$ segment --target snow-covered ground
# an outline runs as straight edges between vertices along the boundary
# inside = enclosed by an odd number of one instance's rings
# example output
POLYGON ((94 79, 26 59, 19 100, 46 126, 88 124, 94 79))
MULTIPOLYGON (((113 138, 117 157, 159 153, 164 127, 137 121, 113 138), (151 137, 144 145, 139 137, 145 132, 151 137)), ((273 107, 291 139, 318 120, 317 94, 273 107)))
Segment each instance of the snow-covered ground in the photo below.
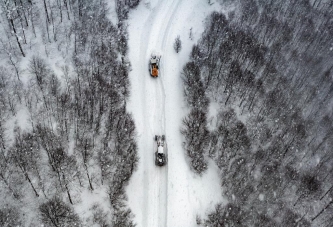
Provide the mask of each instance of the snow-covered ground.
POLYGON ((203 24, 205 17, 215 10, 220 10, 217 3, 209 5, 207 1, 201 0, 147 0, 141 2, 139 6, 130 13, 129 24, 129 56, 132 66, 132 70, 130 74, 131 86, 131 94, 127 109, 133 114, 137 129, 140 161, 138 170, 134 173, 127 188, 128 204, 135 215, 134 219, 138 227, 185 226, 194 226, 196 214, 203 217, 209 208, 213 208, 216 203, 223 201, 218 173, 218 169, 211 162, 207 172, 201 177, 194 174, 189 168, 182 145, 182 137, 180 133, 181 122, 188 110, 183 99, 183 90, 181 78, 181 71, 183 66, 188 60, 192 46, 199 38, 204 29, 203 24), (153 139, 155 135, 165 134, 168 145, 168 166, 160 167, 155 166, 154 161, 153 139), (151 77, 148 70, 148 61, 152 52, 162 54, 160 75, 157 79, 151 77), (177 54, 173 48, 174 40, 179 35, 182 42, 182 51, 177 54), (190 40, 190 31, 193 35, 190 40))

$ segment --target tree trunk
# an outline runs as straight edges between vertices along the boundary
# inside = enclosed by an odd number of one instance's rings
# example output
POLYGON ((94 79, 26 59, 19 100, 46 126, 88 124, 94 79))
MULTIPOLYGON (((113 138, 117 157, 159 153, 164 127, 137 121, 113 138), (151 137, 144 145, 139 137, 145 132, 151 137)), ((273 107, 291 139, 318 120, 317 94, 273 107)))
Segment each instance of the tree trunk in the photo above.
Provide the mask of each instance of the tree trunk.
MULTIPOLYGON (((27 18, 25 13, 24 10, 21 11, 23 11, 23 14, 26 26, 27 28, 29 26, 27 18)), ((22 8, 23 9, 24 7, 23 8, 22 0, 20 0, 20 4, 22 8)))
POLYGON ((2 179, 5 184, 9 189, 12 193, 15 199, 19 199, 19 195, 13 190, 4 176, 0 171, 0 179, 2 179))
POLYGON ((225 102, 225 105, 227 105, 227 101, 228 102, 230 97, 231 97, 232 92, 232 88, 231 91, 230 91, 228 96, 225 102))
POLYGON ((64 4, 66 8, 68 19, 69 21, 70 19, 70 18, 68 6, 67 0, 64 0, 64 4))
POLYGON ((303 194, 302 193, 294 204, 293 206, 296 206, 299 201, 303 198, 303 194))
POLYGON ((79 16, 81 19, 82 15, 82 7, 83 9, 82 4, 82 0, 78 0, 78 4, 79 16))
POLYGON ((61 24, 63 20, 63 16, 62 9, 61 0, 57 0, 58 8, 59 6, 60 16, 60 22, 61 24))
POLYGON ((35 38, 37 38, 36 32, 33 20, 33 13, 31 12, 31 8, 28 13, 28 17, 30 13, 30 18, 31 22, 32 30, 34 34, 35 38))
POLYGON ((21 52, 22 56, 25 57, 25 54, 23 50, 17 34, 13 20, 14 19, 9 19, 11 25, 16 38, 17 43, 21 52))
POLYGON ((26 38, 24 30, 23 20, 19 9, 15 1, 14 2, 18 16, 19 17, 21 26, 24 39, 22 40, 24 40, 24 44, 27 44, 26 39, 26 38))
POLYGON ((57 41, 56 36, 55 28, 53 16, 53 11, 52 10, 50 11, 52 26, 53 36, 53 40, 56 42, 57 41))
POLYGON ((43 0, 45 13, 46 13, 47 23, 50 23, 50 21, 47 8, 46 1, 47 0, 43 0))
POLYGON ((25 176, 27 180, 28 180, 36 195, 36 197, 39 197, 39 195, 32 183, 30 178, 26 172, 25 175, 25 176))
POLYGON ((49 32, 49 28, 47 20, 46 21, 46 28, 48 40, 51 44, 49 32))
POLYGON ((333 184, 320 199, 321 200, 332 190, 333 186, 333 184))
POLYGON ((65 186, 69 200, 72 205, 73 205, 73 204, 69 190, 67 184, 65 184, 65 186))
POLYGON ((19 81, 20 81, 20 78, 18 69, 15 63, 12 58, 12 55, 8 53, 7 53, 9 57, 11 65, 14 67, 16 75, 19 81))
POLYGON ((39 184, 38 184, 42 190, 42 191, 44 195, 46 199, 47 197, 45 191, 45 190, 42 178, 41 177, 40 173, 38 169, 39 168, 36 168, 37 176, 38 176, 39 184))
POLYGON ((84 163, 85 168, 89 183, 90 188, 93 192, 94 189, 92 185, 91 179, 89 175, 88 169, 86 163, 84 163))
POLYGON ((313 221, 321 215, 333 202, 333 200, 329 202, 316 216, 311 219, 313 221))

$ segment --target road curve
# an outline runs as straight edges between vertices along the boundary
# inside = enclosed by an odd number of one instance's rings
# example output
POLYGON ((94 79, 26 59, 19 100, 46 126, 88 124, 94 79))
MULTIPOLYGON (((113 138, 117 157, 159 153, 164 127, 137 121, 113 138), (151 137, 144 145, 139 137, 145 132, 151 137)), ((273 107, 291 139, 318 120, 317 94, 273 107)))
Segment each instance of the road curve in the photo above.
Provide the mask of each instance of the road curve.
POLYGON ((141 178, 142 182, 136 183, 141 186, 136 196, 140 197, 143 209, 136 211, 132 208, 134 213, 140 220, 137 226, 167 226, 168 191, 168 165, 161 167, 155 167, 154 160, 153 139, 155 135, 166 135, 165 98, 166 98, 165 87, 163 77, 168 76, 163 64, 165 41, 171 26, 173 17, 180 0, 166 1, 161 0, 156 2, 151 1, 149 5, 142 5, 149 14, 142 18, 142 26, 130 30, 135 30, 135 40, 130 37, 129 44, 130 48, 129 52, 129 56, 132 66, 132 71, 130 74, 132 92, 129 109, 132 113, 137 126, 138 136, 138 145, 140 160, 138 175, 134 174, 133 177, 141 178), (151 78, 148 71, 148 62, 152 52, 158 53, 162 55, 160 72, 159 78, 151 78))
POLYGON ((185 157, 180 132, 181 123, 188 110, 183 99, 183 89, 180 74, 182 67, 188 60, 192 46, 197 40, 203 29, 204 17, 217 8, 202 0, 142 0, 138 7, 129 14, 129 58, 132 68, 130 73, 131 93, 127 108, 133 115, 138 135, 138 151, 140 159, 138 169, 133 175, 127 188, 128 204, 135 216, 134 220, 138 227, 173 227, 196 226, 195 218, 198 213, 204 215, 208 208, 213 207, 213 203, 221 199, 216 195, 221 194, 218 176, 213 174, 207 174, 206 178, 200 178, 191 172, 185 157), (156 167, 154 163, 154 135, 161 135, 165 134, 168 145, 168 165, 163 167, 156 167), (149 75, 148 62, 152 52, 162 54, 159 78, 153 78, 149 75), (176 35, 180 35, 183 45, 182 51, 177 55, 173 49, 173 45, 176 35), (189 39, 189 32, 193 27, 194 39, 189 39))

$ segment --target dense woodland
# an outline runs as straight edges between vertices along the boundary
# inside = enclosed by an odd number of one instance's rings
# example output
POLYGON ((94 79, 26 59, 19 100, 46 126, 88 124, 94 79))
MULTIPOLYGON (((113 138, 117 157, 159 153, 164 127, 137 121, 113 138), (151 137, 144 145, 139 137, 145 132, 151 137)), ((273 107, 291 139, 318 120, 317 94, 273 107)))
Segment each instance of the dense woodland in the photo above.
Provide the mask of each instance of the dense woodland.
POLYGON ((125 202, 126 198, 124 188, 136 167, 138 160, 134 121, 126 109, 126 101, 129 95, 129 84, 128 73, 130 66, 127 56, 127 17, 129 10, 138 4, 138 0, 115 1, 116 23, 112 23, 108 17, 108 6, 104 0, 0 0, 1 15, 0 60, 0 226, 84 226, 133 226, 132 215, 125 202), (92 205, 85 217, 79 216, 73 208, 81 206, 89 192, 97 192, 110 202, 108 208, 98 203, 92 205))
POLYGON ((288 0, 284 1, 268 0, 248 0, 246 1, 221 1, 223 6, 234 7, 227 15, 217 12, 212 13, 206 22, 205 30, 197 44, 193 46, 189 62, 184 66, 182 74, 185 98, 191 111, 184 119, 181 131, 184 136, 185 151, 189 158, 192 170, 202 175, 208 167, 209 159, 213 160, 220 170, 222 193, 228 200, 228 204, 219 204, 211 209, 208 217, 197 217, 197 223, 208 226, 333 226, 333 114, 332 110, 333 94, 333 1, 317 0, 288 0), (218 115, 211 117, 207 114, 212 104, 218 105, 218 115))

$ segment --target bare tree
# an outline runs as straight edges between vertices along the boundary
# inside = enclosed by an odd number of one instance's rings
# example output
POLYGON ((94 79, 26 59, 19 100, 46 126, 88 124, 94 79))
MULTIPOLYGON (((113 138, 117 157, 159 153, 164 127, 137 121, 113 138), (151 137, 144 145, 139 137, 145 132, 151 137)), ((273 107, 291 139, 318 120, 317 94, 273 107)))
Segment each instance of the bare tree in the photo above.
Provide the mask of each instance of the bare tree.
POLYGON ((20 37, 19 32, 17 29, 17 27, 15 21, 16 20, 18 16, 17 15, 16 7, 14 3, 14 1, 10 1, 6 0, 4 1, 2 1, 1 8, 2 6, 4 13, 5 11, 6 18, 8 22, 10 29, 15 37, 17 44, 23 57, 25 57, 25 53, 22 47, 22 45, 20 41, 20 37))
POLYGON ((22 133, 20 128, 15 128, 15 144, 10 152, 10 156, 9 158, 12 163, 18 167, 20 171, 24 176, 27 181, 28 181, 36 196, 39 197, 38 189, 33 183, 33 175, 39 175, 37 163, 39 158, 39 150, 35 143, 35 140, 32 134, 26 133, 22 133))
POLYGON ((90 190, 94 190, 91 177, 89 173, 89 163, 92 159, 94 152, 94 145, 92 136, 86 132, 82 131, 76 136, 80 137, 78 139, 78 143, 76 147, 76 149, 80 155, 82 159, 83 166, 84 168, 88 179, 90 190))
POLYGON ((82 225, 78 215, 74 212, 73 208, 72 208, 65 203, 58 197, 53 197, 53 198, 44 203, 39 206, 39 210, 41 214, 43 223, 48 226, 59 227, 63 227, 78 226, 82 225))
POLYGON ((61 188, 65 190, 67 194, 69 200, 72 205, 73 203, 70 189, 70 185, 75 182, 74 181, 78 173, 77 168, 77 164, 76 160, 73 156, 69 156, 65 151, 61 143, 61 137, 57 136, 49 129, 38 124, 36 127, 40 145, 45 151, 48 157, 48 162, 51 167, 53 172, 55 173, 61 188))

